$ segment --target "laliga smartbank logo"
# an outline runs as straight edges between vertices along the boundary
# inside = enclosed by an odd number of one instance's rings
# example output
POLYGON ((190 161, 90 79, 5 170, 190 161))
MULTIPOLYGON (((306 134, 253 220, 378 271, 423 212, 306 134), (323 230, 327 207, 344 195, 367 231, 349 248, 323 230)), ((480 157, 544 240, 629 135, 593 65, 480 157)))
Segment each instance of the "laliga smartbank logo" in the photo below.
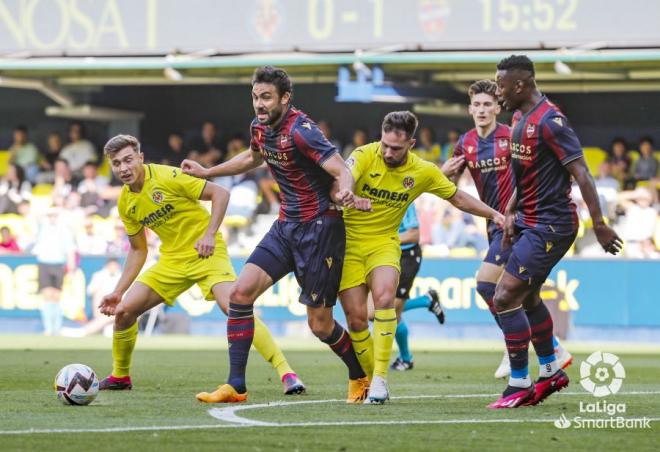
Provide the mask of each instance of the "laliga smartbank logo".
MULTIPOLYGON (((595 402, 579 401, 579 410, 580 416, 575 416, 570 420, 563 412, 554 423, 555 427, 562 429, 599 429, 603 428, 618 429, 630 429, 651 428, 650 419, 646 417, 638 418, 623 417, 627 412, 627 407, 625 403, 612 403, 602 399, 595 402), (585 414, 590 417, 583 417, 585 414)), ((626 377, 625 369, 618 356, 611 353, 596 351, 580 364, 580 384, 588 392, 598 399, 608 396, 617 394, 620 390, 626 377)))

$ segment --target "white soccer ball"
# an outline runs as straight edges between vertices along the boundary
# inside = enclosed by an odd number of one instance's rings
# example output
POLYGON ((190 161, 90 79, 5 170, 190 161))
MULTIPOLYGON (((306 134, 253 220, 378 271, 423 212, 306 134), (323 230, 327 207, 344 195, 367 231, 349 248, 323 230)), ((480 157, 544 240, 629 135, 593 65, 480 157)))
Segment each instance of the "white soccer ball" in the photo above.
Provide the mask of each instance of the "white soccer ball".
POLYGON ((88 366, 81 364, 70 364, 60 370, 55 379, 54 386, 59 400, 66 405, 89 405, 96 397, 99 390, 99 383, 95 372, 88 366))

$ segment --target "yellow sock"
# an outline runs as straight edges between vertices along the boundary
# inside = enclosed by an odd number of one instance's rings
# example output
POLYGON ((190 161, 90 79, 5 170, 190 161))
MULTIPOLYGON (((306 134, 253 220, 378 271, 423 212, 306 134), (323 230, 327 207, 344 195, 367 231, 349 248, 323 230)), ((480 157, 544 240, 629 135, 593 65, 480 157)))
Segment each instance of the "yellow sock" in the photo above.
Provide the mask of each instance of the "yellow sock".
POLYGON ((388 370, 391 351, 397 325, 396 313, 394 308, 388 309, 375 310, 374 327, 374 374, 383 378, 387 377, 388 370))
POLYGON ((359 362, 367 376, 371 381, 374 369, 374 348, 373 339, 368 328, 362 331, 350 331, 349 334, 352 340, 353 347, 359 362))
POLYGON ((254 326, 255 328, 253 340, 253 345, 258 352, 277 372, 281 380, 281 378, 288 373, 294 373, 282 352, 274 340, 270 332, 266 326, 256 315, 254 318, 254 326))
POLYGON ((112 375, 115 377, 122 377, 129 376, 132 356, 138 333, 138 325, 136 321, 131 327, 121 331, 114 331, 113 336, 113 346, 112 350, 113 360, 113 368, 112 375))

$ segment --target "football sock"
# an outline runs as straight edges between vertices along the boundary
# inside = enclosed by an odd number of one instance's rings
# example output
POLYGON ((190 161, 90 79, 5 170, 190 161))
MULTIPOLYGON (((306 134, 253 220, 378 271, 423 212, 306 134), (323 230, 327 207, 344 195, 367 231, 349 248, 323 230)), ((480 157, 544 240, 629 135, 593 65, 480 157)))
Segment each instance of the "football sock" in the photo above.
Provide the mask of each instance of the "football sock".
POLYGON ((341 358, 348 368, 349 374, 349 379, 354 380, 365 377, 366 373, 361 366, 356 355, 352 342, 351 337, 343 327, 335 321, 333 330, 330 336, 322 341, 330 346, 334 353, 341 358))
POLYGON ((396 312, 393 307, 388 309, 379 309, 375 310, 374 325, 374 376, 381 376, 384 380, 387 376, 391 351, 397 324, 396 312))
POLYGON ((535 306, 526 312, 531 329, 531 339, 539 360, 540 367, 539 370, 539 377, 548 377, 554 374, 558 369, 558 363, 555 357, 553 339, 553 321, 551 316, 544 303, 541 301, 535 306))
POLYGON ((124 330, 119 331, 115 330, 113 333, 113 344, 112 348, 113 364, 112 376, 119 378, 129 376, 133 350, 137 339, 138 331, 138 323, 136 322, 131 326, 124 330))
POLYGON ((410 310, 424 308, 428 309, 431 304, 431 298, 427 295, 422 295, 415 298, 410 299, 406 300, 403 308, 403 312, 406 312, 410 310))
POLYGON ((230 302, 229 304, 227 326, 227 334, 229 349, 230 372, 227 381, 238 393, 246 393, 246 388, 245 375, 248 358, 254 335, 255 323, 252 305, 235 304, 230 302))
POLYGON ((285 374, 294 373, 282 352, 276 343, 267 327, 256 315, 254 318, 254 330, 253 345, 257 351, 277 372, 281 380, 285 374))
POLYGON ((501 328, 500 322, 495 308, 493 300, 495 292, 496 287, 496 283, 479 281, 477 283, 476 289, 488 306, 489 310, 490 311, 499 327, 501 328))
POLYGON ((373 339, 368 328, 362 331, 349 331, 349 333, 356 356, 362 368, 368 377, 371 379, 374 367, 374 348, 373 339))
POLYGON ((412 356, 409 349, 408 338, 409 333, 408 330, 407 325, 403 319, 401 319, 397 326, 395 335, 395 339, 399 349, 399 357, 404 361, 408 362, 412 361, 412 356))
POLYGON ((531 333, 529 322, 521 306, 513 310, 498 314, 504 335, 510 363, 511 371, 511 375, 509 381, 510 386, 526 388, 530 386, 531 382, 528 372, 528 350, 531 333))

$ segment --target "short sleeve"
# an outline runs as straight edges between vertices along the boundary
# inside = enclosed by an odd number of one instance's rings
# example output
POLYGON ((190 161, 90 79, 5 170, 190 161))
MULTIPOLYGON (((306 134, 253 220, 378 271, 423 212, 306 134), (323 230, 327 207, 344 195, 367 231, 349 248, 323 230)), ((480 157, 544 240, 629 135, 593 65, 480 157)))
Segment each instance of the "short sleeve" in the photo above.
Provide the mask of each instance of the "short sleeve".
POLYGON ((579 140, 563 115, 559 114, 553 114, 545 118, 542 127, 542 139, 557 157, 563 166, 583 156, 583 152, 579 140))
POLYGON ((295 145, 300 152, 318 165, 321 165, 332 156, 338 153, 336 148, 323 134, 316 124, 308 120, 303 120, 294 127, 292 133, 295 145))
POLYGON ((128 210, 125 202, 121 197, 118 203, 118 212, 121 219, 124 225, 124 227, 128 236, 133 236, 137 234, 142 230, 143 226, 140 222, 134 219, 129 217, 127 210, 128 210))
POLYGON ((454 149, 453 157, 458 157, 464 155, 463 145, 464 141, 464 135, 461 135, 457 141, 455 146, 454 149))
POLYGON ((180 169, 175 167, 167 167, 170 169, 169 174, 166 174, 164 178, 166 182, 165 185, 170 187, 173 191, 181 196, 194 200, 199 200, 206 185, 207 180, 198 178, 182 173, 180 169))
POLYGON ((447 178, 438 167, 434 165, 430 165, 427 171, 427 176, 429 179, 429 184, 426 191, 435 195, 443 199, 449 199, 454 196, 457 190, 457 186, 447 178))
POLYGON ((364 172, 366 168, 370 165, 371 161, 371 156, 372 152, 368 145, 357 148, 354 150, 346 161, 346 163, 350 170, 355 181, 357 181, 364 172))
POLYGON ((260 150, 256 134, 259 133, 255 127, 256 120, 254 120, 251 125, 250 128, 250 149, 254 152, 260 152, 260 150))

